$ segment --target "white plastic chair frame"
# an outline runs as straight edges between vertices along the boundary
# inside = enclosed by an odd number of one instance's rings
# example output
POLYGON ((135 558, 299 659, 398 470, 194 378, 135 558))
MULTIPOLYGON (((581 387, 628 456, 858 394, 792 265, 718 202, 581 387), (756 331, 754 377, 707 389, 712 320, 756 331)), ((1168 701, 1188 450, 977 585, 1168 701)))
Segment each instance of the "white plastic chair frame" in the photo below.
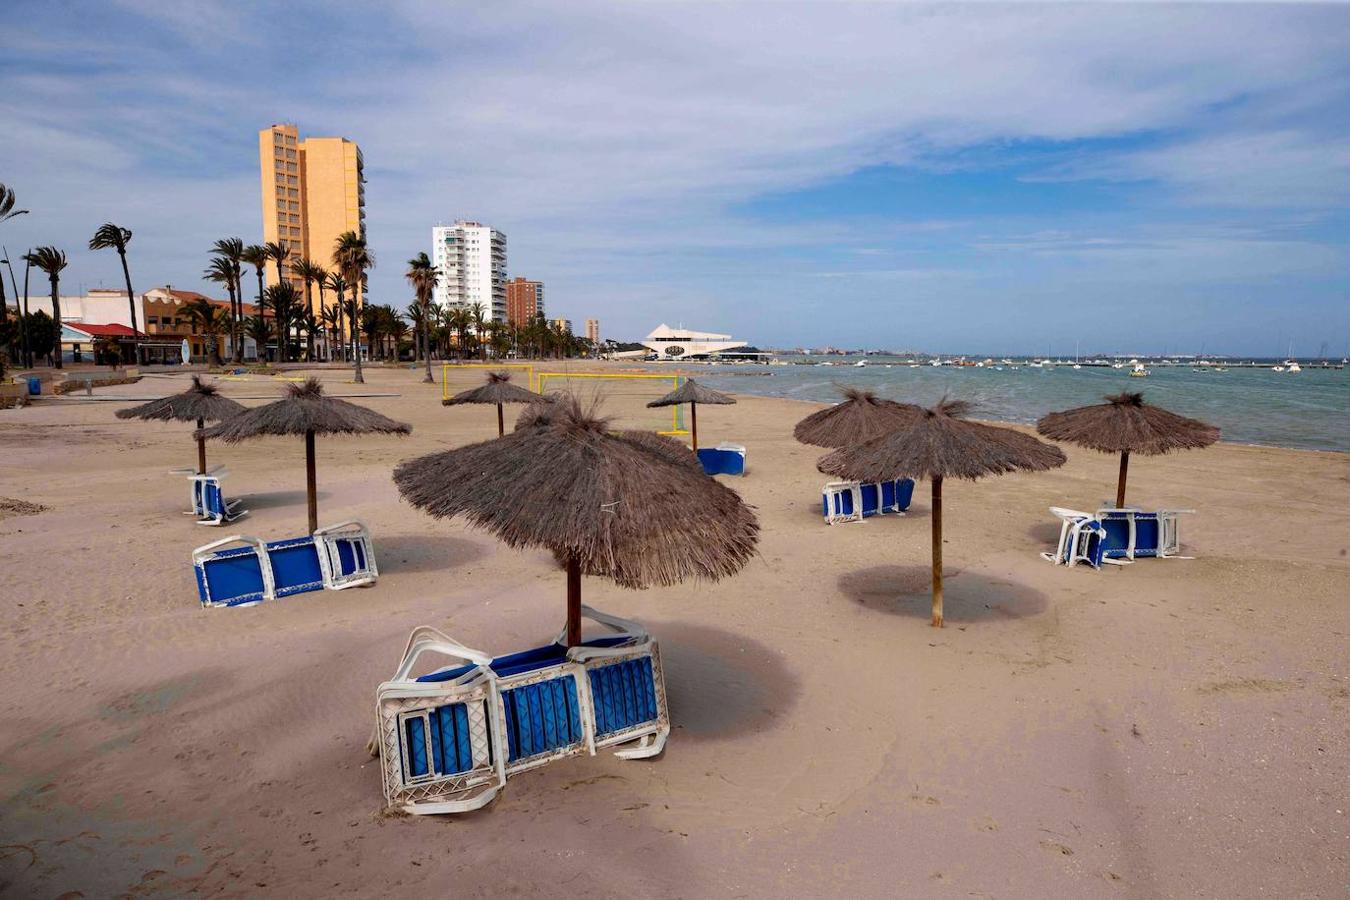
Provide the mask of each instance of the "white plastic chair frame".
POLYGON ((1054 552, 1042 552, 1041 557, 1058 565, 1064 565, 1071 568, 1081 562, 1096 568, 1086 551, 1091 537, 1095 535, 1101 538, 1105 536, 1105 529, 1095 522, 1091 514, 1059 507, 1050 507, 1050 512, 1061 520, 1061 527, 1058 544, 1054 552))
POLYGON ((224 472, 217 474, 194 474, 189 476, 194 512, 198 517, 197 525, 218 526, 235 520, 248 513, 248 509, 239 509, 242 499, 226 500, 222 491, 221 495, 222 509, 215 513, 208 511, 206 504, 206 489, 208 484, 213 484, 220 491, 219 479, 224 472))
POLYGON ((822 496, 826 504, 825 522, 831 525, 836 524, 862 521, 862 501, 861 484, 857 482, 846 482, 842 481, 826 483, 822 488, 822 496), (835 499, 845 493, 851 494, 852 500, 852 513, 837 513, 835 499))
MULTIPOLYGON (((200 474, 195 467, 184 467, 167 470, 169 474, 184 476, 189 480, 191 510, 184 511, 184 515, 193 515, 200 518, 205 512, 200 486, 193 478, 200 474)), ((228 471, 224 465, 216 465, 209 468, 205 474, 214 476, 219 479, 228 475, 228 471)))
MULTIPOLYGON (((566 661, 512 676, 498 677, 490 670, 492 656, 459 643, 433 628, 421 626, 411 633, 396 674, 377 688, 377 728, 367 750, 381 758, 386 805, 414 814, 461 813, 481 808, 494 799, 508 777, 568 756, 629 744, 614 751, 622 759, 653 757, 663 751, 669 732, 669 719, 658 647, 639 624, 583 606, 581 615, 625 637, 621 643, 606 647, 572 647, 566 661), (574 678, 583 739, 576 743, 508 763, 504 691, 569 675, 574 678), (410 771, 401 736, 408 718, 427 717, 433 708, 464 702, 469 714, 474 767, 467 772, 440 776, 429 774, 408 780, 404 773, 410 771), (652 660, 657 718, 597 740, 589 670, 649 655, 652 660), (472 668, 448 682, 418 682, 410 676, 417 659, 426 652, 440 653, 454 661, 431 674, 470 664, 472 668), (477 728, 476 711, 494 724, 490 730, 477 728)), ((556 640, 565 640, 565 627, 556 640)))
MULTIPOLYGON (((1179 544, 1179 515, 1195 513, 1194 509, 1170 509, 1148 514, 1157 516, 1159 535, 1157 558, 1191 559, 1180 555, 1179 544)), ((1108 517, 1118 520, 1123 519, 1128 522, 1129 536, 1125 560, 1103 560, 1118 564, 1135 559, 1136 539, 1136 516, 1144 511, 1134 508, 1104 508, 1098 510, 1095 515, 1099 520, 1108 517)))
POLYGON ((358 520, 349 520, 333 525, 324 527, 313 532, 321 570, 326 589, 337 590, 373 583, 378 579, 378 570, 368 529, 358 520), (342 574, 337 546, 342 540, 361 543, 366 567, 347 575, 342 574))

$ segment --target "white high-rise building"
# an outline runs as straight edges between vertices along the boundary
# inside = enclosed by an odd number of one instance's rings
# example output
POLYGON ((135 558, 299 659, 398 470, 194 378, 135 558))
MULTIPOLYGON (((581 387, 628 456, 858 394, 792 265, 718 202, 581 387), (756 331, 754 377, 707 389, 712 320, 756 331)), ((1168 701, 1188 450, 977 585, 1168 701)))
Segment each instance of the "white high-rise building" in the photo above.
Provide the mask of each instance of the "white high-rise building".
POLYGON ((469 221, 457 221, 453 225, 433 227, 433 263, 441 272, 433 299, 444 308, 483 306, 485 313, 492 321, 503 322, 507 320, 506 275, 506 235, 488 226, 469 221))

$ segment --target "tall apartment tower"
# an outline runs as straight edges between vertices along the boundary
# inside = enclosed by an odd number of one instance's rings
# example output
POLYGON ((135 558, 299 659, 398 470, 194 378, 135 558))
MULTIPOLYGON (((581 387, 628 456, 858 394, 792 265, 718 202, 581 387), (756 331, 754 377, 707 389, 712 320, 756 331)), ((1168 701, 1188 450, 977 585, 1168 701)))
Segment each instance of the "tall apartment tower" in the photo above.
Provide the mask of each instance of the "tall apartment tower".
POLYGON ((600 344, 600 324, 598 319, 591 318, 586 320, 586 338, 594 345, 600 344))
POLYGON ((544 286, 542 282, 528 280, 522 277, 517 277, 506 283, 507 313, 507 321, 511 324, 521 326, 527 325, 535 320, 537 316, 545 313, 544 300, 544 286))
POLYGON ((471 309, 481 303, 486 317, 496 322, 505 322, 507 318, 506 261, 506 235, 486 225, 469 221, 459 221, 450 226, 433 226, 433 264, 440 270, 440 278, 433 299, 444 309, 462 307, 471 309))
MULTIPOLYGON (((343 137, 309 137, 301 141, 296 125, 280 124, 259 131, 259 143, 264 241, 283 243, 291 249, 291 259, 308 258, 331 271, 333 250, 339 235, 350 230, 365 238, 364 158, 357 144, 343 137)), ((288 271, 282 274, 304 295, 304 282, 288 271)), ((269 264, 266 273, 268 283, 276 283, 276 268, 269 264)), ((320 299, 317 291, 311 292, 317 316, 320 299)), ((330 295, 326 298, 332 303, 337 299, 330 295)), ((360 285, 355 294, 360 301, 360 285)))

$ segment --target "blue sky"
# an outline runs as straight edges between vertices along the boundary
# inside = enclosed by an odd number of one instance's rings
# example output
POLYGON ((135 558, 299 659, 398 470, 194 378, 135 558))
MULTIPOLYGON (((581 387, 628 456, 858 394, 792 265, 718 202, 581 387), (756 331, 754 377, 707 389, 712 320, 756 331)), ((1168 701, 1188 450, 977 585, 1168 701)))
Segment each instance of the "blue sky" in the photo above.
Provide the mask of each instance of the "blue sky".
POLYGON ((406 306, 403 260, 428 247, 431 225, 463 217, 488 222, 508 233, 510 272, 546 281, 549 312, 578 320, 597 315, 607 336, 636 338, 661 321, 730 332, 761 345, 834 345, 999 353, 1200 350, 1253 354, 1345 352, 1350 333, 1350 6, 772 4, 459 4, 398 2, 386 5, 114 2, 53 4, 11 0, 0 11, 0 177, 33 213, 0 226, 0 240, 12 250, 49 242, 68 250, 70 288, 118 284, 116 255, 82 249, 97 224, 110 219, 132 228, 135 282, 203 288, 199 276, 215 238, 261 236, 255 132, 275 121, 296 121, 303 133, 352 137, 365 151, 374 300, 406 306), (288 22, 311 22, 297 53, 288 22))

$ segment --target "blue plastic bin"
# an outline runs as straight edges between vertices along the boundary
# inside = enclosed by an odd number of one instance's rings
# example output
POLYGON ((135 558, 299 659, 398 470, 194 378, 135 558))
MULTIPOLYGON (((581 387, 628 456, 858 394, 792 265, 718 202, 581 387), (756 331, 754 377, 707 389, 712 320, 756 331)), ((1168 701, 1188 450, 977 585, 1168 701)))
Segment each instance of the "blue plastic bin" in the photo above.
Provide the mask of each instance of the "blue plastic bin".
POLYGON ((28 394, 31 396, 41 395, 41 379, 38 377, 30 377, 27 379, 28 387, 28 394))

